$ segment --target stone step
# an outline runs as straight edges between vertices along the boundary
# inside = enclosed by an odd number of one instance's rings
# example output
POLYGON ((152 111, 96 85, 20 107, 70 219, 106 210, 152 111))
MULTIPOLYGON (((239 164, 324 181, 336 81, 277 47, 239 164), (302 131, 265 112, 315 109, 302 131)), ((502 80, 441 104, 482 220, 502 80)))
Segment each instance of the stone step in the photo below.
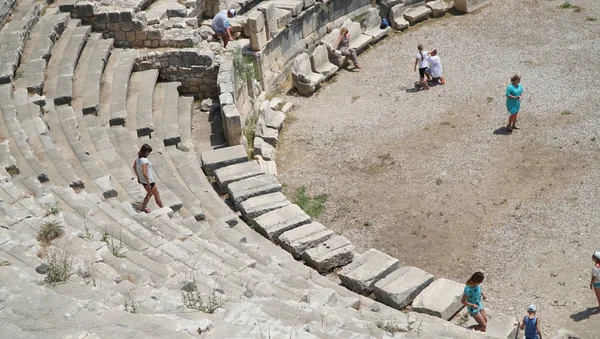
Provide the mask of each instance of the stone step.
POLYGON ((276 193, 271 193, 254 197, 244 201, 239 205, 239 210, 244 218, 247 220, 251 220, 256 218, 268 212, 290 205, 292 203, 280 192, 274 192, 276 193))
POLYGON ((100 92, 100 107, 99 116, 101 120, 101 126, 109 124, 112 126, 117 125, 124 125, 127 117, 127 96, 130 76, 132 71, 135 59, 136 51, 128 49, 114 49, 111 53, 104 72, 102 76, 100 92))
POLYGON ((313 247, 308 249, 302 254, 302 258, 305 262, 305 263, 319 272, 327 272, 336 267, 340 267, 346 265, 352 261, 354 257, 353 251, 353 247, 349 240, 342 236, 334 236, 317 244, 313 247))
POLYGON ((70 104, 73 96, 73 78, 78 59, 88 36, 91 31, 91 26, 79 26, 75 27, 67 27, 56 44, 53 49, 53 53, 49 61, 46 76, 46 80, 43 91, 43 94, 56 105, 70 104))
POLYGON ((338 274, 338 276, 344 286, 353 291, 360 293, 367 294, 371 292, 375 283, 384 278, 389 274, 400 267, 400 263, 397 259, 379 251, 374 249, 370 249, 357 257, 349 264, 342 269, 338 274))
POLYGON ((34 4, 34 6, 28 7, 20 18, 6 23, 0 32, 0 46, 3 46, 0 50, 0 84, 6 84, 11 82, 14 78, 16 69, 19 66, 20 58, 24 45, 25 40, 29 34, 32 27, 37 20, 40 10, 39 4, 34 4))
POLYGON ((192 137, 191 116, 194 103, 194 98, 190 96, 183 96, 179 97, 178 104, 178 122, 180 138, 181 138, 182 145, 188 148, 188 150, 192 150, 192 137))
POLYGON ((29 93, 34 93, 41 94, 45 79, 45 71, 47 63, 51 56, 54 43, 62 33, 65 28, 66 23, 70 17, 67 13, 63 13, 55 15, 48 15, 42 16, 32 30, 24 49, 19 70, 21 76, 13 80, 17 88, 22 87, 27 88, 29 93))
POLYGON ((151 4, 149 8, 145 10, 148 25, 155 25, 159 24, 163 20, 172 17, 185 17, 187 14, 187 10, 185 6, 176 0, 157 0, 151 4))
POLYGON ((131 76, 127 96, 127 110, 131 115, 127 121, 128 128, 137 131, 138 137, 151 135, 155 128, 153 120, 153 109, 152 111, 154 89, 156 84, 159 73, 157 69, 151 69, 146 71, 134 72, 131 76))
POLYGON ((212 175, 214 171, 222 167, 244 162, 248 161, 248 156, 243 145, 237 145, 209 151, 202 152, 202 165, 204 172, 208 175, 212 175))
MULTIPOLYGON (((135 133, 121 126, 114 126, 107 131, 110 141, 125 164, 131 164, 131 172, 132 180, 136 181, 136 177, 133 171, 133 164, 137 156, 138 148, 135 146, 138 144, 138 140, 133 133, 135 133)), ((177 211, 183 207, 182 201, 172 192, 168 188, 163 182, 161 178, 157 175, 154 180, 158 186, 164 206, 170 207, 173 211, 177 211)), ((154 168, 158 165, 153 163, 154 168)))
POLYGON ((100 87, 101 77, 113 45, 114 39, 102 39, 101 33, 93 33, 88 40, 77 66, 74 79, 73 102, 74 108, 81 109, 83 114, 98 114, 100 103, 100 87))
POLYGON ((449 320, 465 306, 461 302, 464 288, 464 284, 442 278, 439 278, 432 283, 421 292, 414 300, 412 304, 412 308, 414 311, 427 314, 441 318, 445 320, 449 320))
POLYGON ((227 189, 229 197, 236 207, 239 209, 240 204, 244 201, 253 197, 270 193, 281 191, 282 186, 276 178, 268 173, 248 178, 229 184, 227 189))
POLYGON ((312 221, 310 218, 298 205, 292 204, 266 213, 258 217, 251 222, 254 229, 265 237, 273 242, 279 243, 279 236, 283 233, 303 225, 308 224, 312 221))
POLYGON ((238 181, 244 179, 262 174, 264 174, 264 172, 256 161, 248 161, 235 164, 220 168, 214 171, 215 176, 219 189, 223 192, 227 192, 227 187, 230 183, 238 181))
POLYGON ((177 89, 181 84, 180 82, 168 82, 166 83, 158 83, 155 88, 153 101, 153 119, 156 128, 155 132, 156 138, 162 139, 164 146, 178 145, 182 140, 179 133, 178 116, 179 115, 178 111, 179 93, 177 89))
MULTIPOLYGON (((486 332, 487 335, 503 339, 517 339, 519 332, 519 320, 513 316, 509 316, 495 312, 486 306, 485 310, 488 317, 486 332)), ((469 329, 470 329, 478 325, 474 319, 469 314, 467 310, 463 310, 462 312, 457 313, 455 317, 449 321, 457 325, 469 329)))
POLYGON ((401 309, 411 304, 416 297, 421 292, 434 281, 434 276, 416 267, 404 266, 392 272, 387 276, 379 281, 372 287, 377 300, 389 306, 397 309, 401 309))
POLYGON ((305 251, 318 246, 322 243, 334 236, 334 233, 323 225, 317 222, 312 222, 312 223, 301 226, 283 233, 279 237, 280 242, 279 243, 281 247, 292 254, 297 259, 301 258, 305 251))

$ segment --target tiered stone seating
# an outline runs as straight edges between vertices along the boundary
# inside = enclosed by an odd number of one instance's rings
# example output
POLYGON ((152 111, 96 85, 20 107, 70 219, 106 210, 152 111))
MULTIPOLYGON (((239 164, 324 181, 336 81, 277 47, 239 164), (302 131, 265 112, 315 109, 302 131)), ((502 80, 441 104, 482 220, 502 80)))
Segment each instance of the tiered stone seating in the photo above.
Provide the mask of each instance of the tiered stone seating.
POLYGON ((41 7, 36 3, 30 3, 24 2, 17 5, 16 13, 21 6, 21 12, 13 17, 12 20, 5 25, 0 32, 0 46, 3 46, 0 50, 0 84, 10 83, 15 76, 15 72, 19 64, 21 52, 22 52, 25 40, 29 34, 31 28, 36 21, 41 7))
POLYGON ((342 27, 346 27, 350 35, 350 48, 355 48, 359 52, 363 50, 369 46, 373 39, 373 37, 365 34, 363 34, 360 23, 351 21, 352 20, 348 19, 344 23, 342 27))
POLYGON ((91 26, 75 26, 77 21, 70 21, 70 26, 66 28, 61 37, 53 49, 53 53, 49 61, 43 92, 45 96, 53 100, 52 102, 57 105, 66 104, 71 102, 73 95, 73 77, 78 60, 86 40, 91 30, 91 26))
POLYGON ((326 45, 318 45, 315 49, 312 55, 310 56, 312 68, 315 73, 318 73, 323 75, 327 78, 331 77, 338 70, 338 66, 332 64, 329 60, 329 53, 326 45))
POLYGON ((153 107, 153 120, 156 125, 156 134, 159 135, 163 142, 164 146, 176 145, 181 142, 181 137, 179 133, 179 126, 178 122, 179 112, 179 94, 177 89, 180 84, 179 82, 170 82, 168 83, 158 83, 155 88, 153 107))
POLYGON ((136 52, 132 50, 117 49, 112 52, 102 77, 100 96, 100 110, 99 115, 101 119, 101 125, 111 124, 111 126, 120 125, 124 125, 127 117, 127 96, 129 84, 129 80, 133 66, 136 52))
POLYGON ((151 135, 154 130, 153 113, 153 98, 154 90, 158 76, 158 70, 153 69, 145 71, 134 72, 129 80, 130 84, 128 89, 127 100, 127 111, 134 115, 135 119, 127 119, 128 126, 137 131, 138 137, 151 135))
POLYGON ((187 10, 185 6, 181 4, 176 0, 157 0, 152 3, 149 8, 145 11, 147 19, 147 24, 152 25, 159 24, 162 19, 169 17, 185 17, 187 14, 187 10))
POLYGON ((310 56, 306 53, 302 53, 294 59, 291 72, 293 85, 301 95, 310 95, 318 88, 321 82, 325 79, 324 75, 313 72, 310 60, 310 56))

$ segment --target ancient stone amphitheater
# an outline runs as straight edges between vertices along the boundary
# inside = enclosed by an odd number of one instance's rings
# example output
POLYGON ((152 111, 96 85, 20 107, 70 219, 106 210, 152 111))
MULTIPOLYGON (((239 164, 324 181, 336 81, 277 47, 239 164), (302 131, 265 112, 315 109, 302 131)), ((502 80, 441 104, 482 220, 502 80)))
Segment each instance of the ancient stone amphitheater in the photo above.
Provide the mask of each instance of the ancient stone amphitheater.
MULTIPOLYGON (((367 0, 333 0, 321 2, 293 0, 221 2, 217 1, 119 0, 4 1, 0 6, 0 169, 0 282, 0 338, 146 338, 151 337, 280 338, 516 338, 516 319, 492 313, 487 334, 472 331, 460 311, 462 284, 433 276, 376 250, 356 254, 347 239, 315 222, 282 194, 272 159, 248 160, 242 128, 257 116, 257 137, 273 147, 286 114, 264 100, 270 89, 287 74, 296 55, 314 48, 323 37, 349 19, 359 18, 372 7, 367 0), (139 146, 146 142, 156 150, 150 155, 165 206, 146 215, 135 210, 145 193, 131 169, 139 146), (219 112, 229 147, 217 148, 210 134, 191 128, 194 115, 202 115, 195 99, 219 98, 221 104, 206 108, 219 112), (233 20, 233 30, 243 37, 225 51, 214 39, 207 20, 220 9, 233 6, 243 15, 233 20), (245 79, 238 74, 233 50, 240 47, 253 61, 258 80, 245 79)), ((425 1, 397 0, 379 3, 379 14, 402 13, 401 6, 423 10, 425 1)))

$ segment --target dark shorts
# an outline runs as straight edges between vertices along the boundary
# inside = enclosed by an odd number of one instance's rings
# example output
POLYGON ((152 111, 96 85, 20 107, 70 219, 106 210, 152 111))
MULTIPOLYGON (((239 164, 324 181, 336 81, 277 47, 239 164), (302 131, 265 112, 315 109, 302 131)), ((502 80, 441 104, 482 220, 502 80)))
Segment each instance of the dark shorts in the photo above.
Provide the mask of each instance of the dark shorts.
POLYGON ((424 78, 425 76, 425 72, 427 69, 427 67, 423 68, 419 68, 419 73, 421 78, 424 78))
MULTIPOLYGON (((149 184, 149 189, 152 189, 155 185, 155 183, 153 182, 149 184)), ((142 184, 145 188, 148 184, 146 183, 142 183, 142 184)))

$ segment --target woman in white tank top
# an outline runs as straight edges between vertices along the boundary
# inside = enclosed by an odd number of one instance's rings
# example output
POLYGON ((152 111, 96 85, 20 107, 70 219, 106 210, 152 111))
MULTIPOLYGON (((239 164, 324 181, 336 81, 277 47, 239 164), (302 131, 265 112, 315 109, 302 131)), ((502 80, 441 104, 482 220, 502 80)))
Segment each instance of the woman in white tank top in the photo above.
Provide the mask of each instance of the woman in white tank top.
POLYGON ((161 208, 164 207, 154 180, 154 175, 151 162, 146 157, 152 152, 152 148, 147 144, 143 144, 138 153, 138 157, 133 164, 133 169, 138 179, 138 183, 142 184, 147 193, 138 211, 142 212, 151 213, 146 207, 151 197, 154 196, 156 204, 161 208))

